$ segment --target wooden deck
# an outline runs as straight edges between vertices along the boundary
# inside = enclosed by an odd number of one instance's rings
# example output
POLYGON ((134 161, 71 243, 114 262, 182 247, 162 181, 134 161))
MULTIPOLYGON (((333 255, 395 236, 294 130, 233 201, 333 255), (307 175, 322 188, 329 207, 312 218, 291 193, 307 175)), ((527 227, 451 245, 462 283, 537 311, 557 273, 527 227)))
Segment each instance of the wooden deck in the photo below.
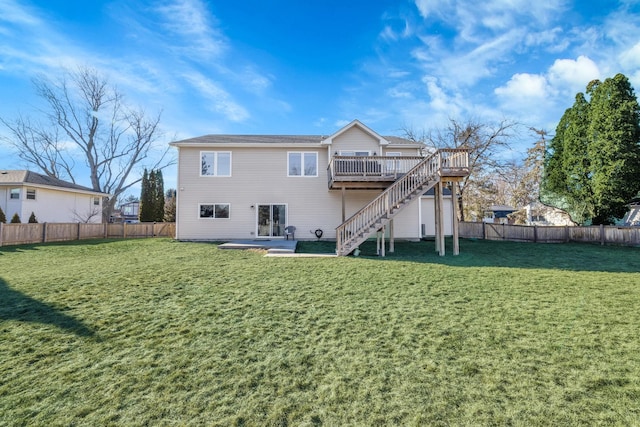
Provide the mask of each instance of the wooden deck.
MULTIPOLYGON (((390 248, 393 247, 393 217, 435 185, 435 199, 436 247, 440 255, 444 255, 444 237, 443 216, 444 208, 442 200, 443 185, 448 182, 461 180, 469 174, 468 149, 440 149, 425 157, 373 156, 335 156, 330 162, 328 169, 329 188, 342 190, 342 224, 336 228, 336 253, 340 256, 348 255, 375 232, 381 230, 383 235, 388 225, 390 233, 390 248), (347 188, 373 188, 384 183, 389 184, 381 193, 349 218, 345 218, 345 201, 347 188)), ((454 255, 459 253, 456 213, 456 203, 452 203, 454 222, 454 255)), ((452 188, 452 198, 456 200, 455 184, 452 188)), ((382 255, 384 256, 384 238, 382 238, 382 255)))
MULTIPOLYGON (((377 189, 384 190, 421 162, 425 158, 420 156, 334 156, 330 161, 328 168, 328 187, 332 190, 368 190, 377 189)), ((462 149, 440 149, 439 165, 434 165, 439 171, 439 176, 446 181, 459 181, 469 174, 467 151, 462 149)))

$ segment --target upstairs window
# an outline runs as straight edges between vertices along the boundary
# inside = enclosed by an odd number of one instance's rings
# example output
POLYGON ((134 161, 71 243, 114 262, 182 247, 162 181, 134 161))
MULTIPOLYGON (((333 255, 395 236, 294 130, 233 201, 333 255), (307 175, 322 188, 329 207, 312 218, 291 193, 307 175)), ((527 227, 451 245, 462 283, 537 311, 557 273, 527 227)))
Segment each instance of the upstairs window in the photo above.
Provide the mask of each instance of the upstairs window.
POLYGON ((206 176, 231 177, 231 152, 211 151, 203 151, 201 154, 201 165, 200 176, 206 176))
POLYGON ((27 189, 26 192, 26 199, 29 200, 35 200, 36 198, 36 190, 34 189, 27 189))
POLYGON ((288 176, 293 176, 318 177, 318 157, 317 152, 288 152, 288 176))
POLYGON ((12 188, 10 191, 10 199, 20 199, 20 189, 18 188, 12 188))
POLYGON ((100 205, 100 198, 98 197, 94 197, 93 200, 93 205, 98 206, 100 205))

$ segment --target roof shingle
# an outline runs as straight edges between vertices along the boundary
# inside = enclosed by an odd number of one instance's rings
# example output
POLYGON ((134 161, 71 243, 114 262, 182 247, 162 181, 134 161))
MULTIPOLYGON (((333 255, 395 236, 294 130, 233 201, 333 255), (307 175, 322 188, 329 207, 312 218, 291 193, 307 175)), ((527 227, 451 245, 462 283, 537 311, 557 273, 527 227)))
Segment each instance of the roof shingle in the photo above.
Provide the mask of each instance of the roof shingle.
POLYGON ((24 184, 43 185, 84 191, 97 192, 93 189, 51 177, 27 170, 0 170, 0 184, 24 184))

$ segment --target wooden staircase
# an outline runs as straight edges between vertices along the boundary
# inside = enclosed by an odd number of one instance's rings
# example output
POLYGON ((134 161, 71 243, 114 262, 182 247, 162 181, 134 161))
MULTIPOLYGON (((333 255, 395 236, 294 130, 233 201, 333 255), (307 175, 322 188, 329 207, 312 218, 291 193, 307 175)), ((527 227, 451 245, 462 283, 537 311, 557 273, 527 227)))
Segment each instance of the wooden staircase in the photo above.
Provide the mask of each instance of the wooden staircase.
POLYGON ((387 225, 393 217, 435 185, 444 177, 461 176, 468 174, 468 154, 466 150, 456 149, 441 149, 426 157, 401 177, 394 182, 377 197, 341 224, 336 230, 336 252, 338 256, 346 256, 354 250, 374 233, 387 225))

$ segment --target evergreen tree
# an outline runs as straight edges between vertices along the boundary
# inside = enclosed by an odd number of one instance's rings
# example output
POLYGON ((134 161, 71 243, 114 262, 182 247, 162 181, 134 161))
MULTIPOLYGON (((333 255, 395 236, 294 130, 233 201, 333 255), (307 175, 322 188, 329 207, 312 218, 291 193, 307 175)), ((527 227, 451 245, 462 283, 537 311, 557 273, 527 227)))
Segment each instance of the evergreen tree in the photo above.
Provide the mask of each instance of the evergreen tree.
POLYGON ((6 223, 7 219, 6 220, 6 216, 2 209, 0 207, 0 223, 6 223))
POLYGON ((589 134, 592 138, 588 151, 592 164, 592 177, 593 193, 596 207, 593 223, 611 223, 625 214, 627 202, 640 190, 640 107, 628 80, 623 74, 618 74, 613 78, 608 78, 603 82, 595 81, 590 84, 586 91, 591 95, 590 107, 591 111, 589 134))
POLYGON ((540 197, 543 202, 559 207, 569 212, 574 221, 582 223, 593 216, 593 200, 590 175, 591 171, 591 163, 587 151, 589 140, 587 133, 589 124, 589 105, 582 93, 578 93, 573 106, 565 111, 556 129, 556 133, 549 146, 550 155, 546 160, 544 181, 544 187, 540 197))
POLYGON ((12 218, 10 222, 11 223, 16 224, 21 223, 21 220, 18 214, 19 213, 15 213, 12 218))
POLYGON ((162 171, 159 169, 155 171, 155 184, 153 189, 154 191, 154 210, 153 221, 158 222, 164 222, 165 200, 164 187, 162 171))
POLYGON ((153 221, 153 191, 152 184, 154 177, 154 172, 148 173, 147 169, 145 169, 143 174, 141 192, 139 212, 139 220, 142 222, 148 222, 153 221))
POLYGON ((169 189, 166 193, 165 211, 164 216, 164 222, 176 222, 176 189, 169 189))
POLYGON ((595 224, 608 224, 623 216, 628 202, 640 189, 640 107, 627 78, 621 73, 602 82, 595 80, 587 85, 588 102, 583 93, 577 94, 575 104, 565 112, 557 127, 555 136, 551 142, 545 164, 545 174, 543 184, 543 201, 567 210, 575 221, 582 223, 590 221, 595 224))
POLYGON ((36 216, 35 216, 34 212, 32 212, 28 220, 28 223, 38 223, 36 216))

